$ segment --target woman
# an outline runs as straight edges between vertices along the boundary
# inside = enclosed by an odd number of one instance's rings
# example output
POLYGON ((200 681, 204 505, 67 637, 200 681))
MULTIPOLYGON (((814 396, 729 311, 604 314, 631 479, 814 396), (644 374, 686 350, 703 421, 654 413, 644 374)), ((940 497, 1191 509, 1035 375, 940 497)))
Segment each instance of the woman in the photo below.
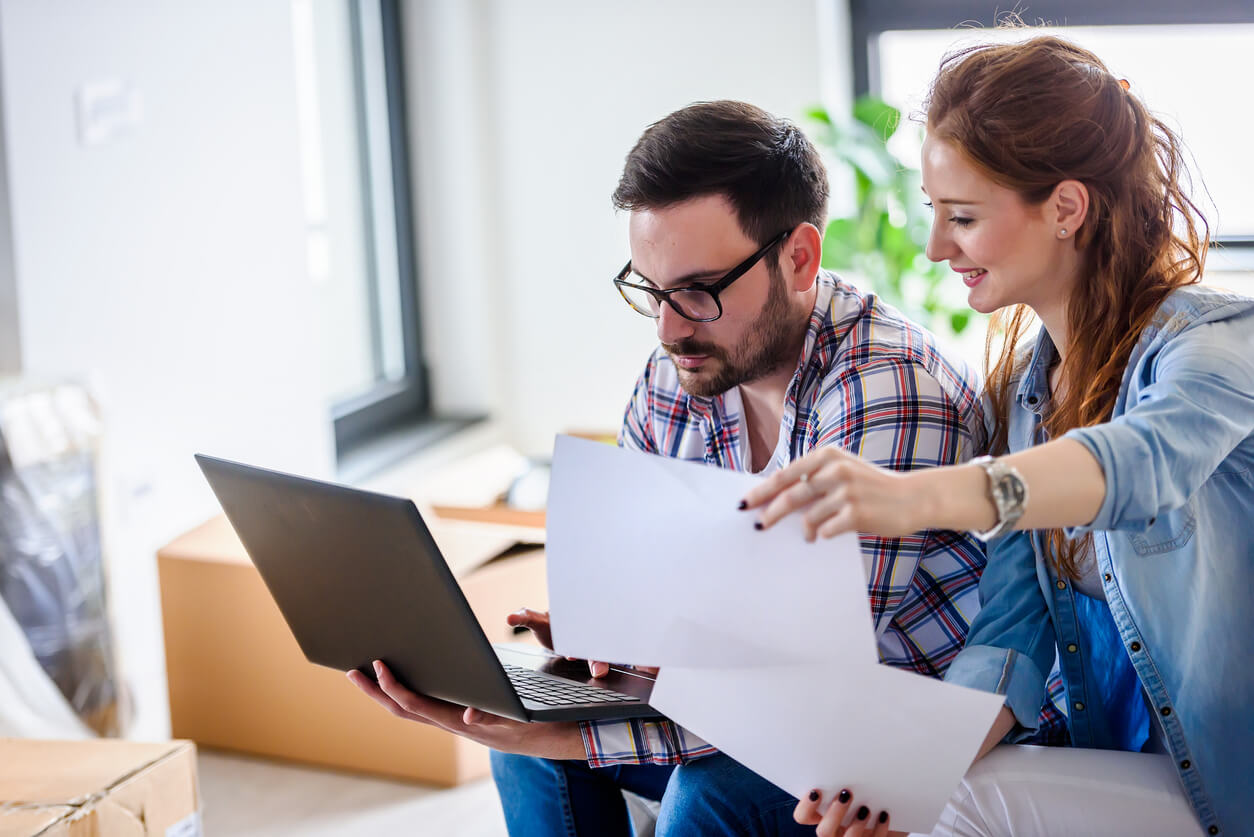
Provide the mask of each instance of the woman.
MULTIPOLYGON (((1254 300, 1197 287, 1207 243, 1206 225, 1184 191, 1180 143, 1093 54, 1056 38, 1040 37, 1022 44, 973 47, 945 58, 928 100, 922 166, 924 188, 935 208, 928 258, 949 263, 967 286, 972 308, 997 314, 990 332, 986 402, 995 459, 902 474, 883 471, 837 449, 818 450, 765 480, 745 498, 766 528, 788 513, 801 513, 810 538, 853 530, 895 537, 928 528, 977 530, 988 539, 989 562, 981 584, 982 609, 946 680, 1006 695, 1006 706, 938 827, 938 833, 1233 834, 1254 832, 1254 677, 1247 666, 1254 635, 1254 387, 1254 300), (1071 748, 1006 747, 1032 731, 1047 677, 1057 660, 1066 688, 1071 748), (1033 313, 1042 323, 1033 343, 1019 343, 1033 313)), ((802 800, 796 817, 832 834, 842 819, 886 831, 873 801, 843 791, 836 800, 802 800)))

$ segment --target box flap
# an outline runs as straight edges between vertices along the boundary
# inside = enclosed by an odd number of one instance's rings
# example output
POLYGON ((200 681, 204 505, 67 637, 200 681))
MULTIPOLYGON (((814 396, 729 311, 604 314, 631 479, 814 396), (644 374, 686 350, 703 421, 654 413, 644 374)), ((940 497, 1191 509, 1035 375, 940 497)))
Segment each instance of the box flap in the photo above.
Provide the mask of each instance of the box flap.
POLYGON ((17 808, 5 808, 0 805, 0 837, 32 837, 40 834, 54 824, 70 815, 75 809, 64 806, 45 806, 17 808))
POLYGON ((79 805, 103 791, 112 788, 151 764, 191 745, 183 741, 150 743, 119 740, 69 741, 41 741, 0 738, 0 804, 21 805, 79 805))
MULTIPOLYGON (((446 521, 425 509, 423 516, 430 532, 455 577, 463 578, 520 542, 519 533, 505 527, 461 521, 446 521)), ((225 515, 218 515, 159 549, 158 556, 163 562, 169 560, 251 565, 251 560, 225 515)))

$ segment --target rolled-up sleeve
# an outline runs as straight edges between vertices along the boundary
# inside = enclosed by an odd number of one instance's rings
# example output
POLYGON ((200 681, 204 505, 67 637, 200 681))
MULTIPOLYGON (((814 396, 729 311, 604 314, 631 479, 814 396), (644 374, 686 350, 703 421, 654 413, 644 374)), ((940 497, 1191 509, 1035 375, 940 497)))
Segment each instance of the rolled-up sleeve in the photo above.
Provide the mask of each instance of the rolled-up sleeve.
POLYGON ((988 561, 980 586, 981 610, 974 620, 964 648, 955 658, 945 675, 946 681, 1002 695, 1021 727, 1017 732, 1021 734, 1038 729, 1046 681, 1056 654, 1055 633, 1046 602, 1038 582, 1035 555, 1028 532, 1018 531, 990 541, 988 561))
POLYGON ((634 719, 623 721, 582 722, 580 726, 589 765, 593 767, 603 767, 625 764, 647 764, 670 765, 680 764, 716 753, 716 748, 671 721, 663 719, 634 719))
POLYGON ((1105 477, 1107 493, 1093 522, 1066 531, 1072 537, 1094 530, 1146 531, 1158 516, 1183 506, 1235 447, 1254 431, 1254 317, 1247 316, 1198 326, 1168 342, 1158 354, 1145 362, 1151 381, 1137 392, 1135 402, 1108 423, 1071 430, 1064 436, 1083 444, 1100 463, 1105 477))

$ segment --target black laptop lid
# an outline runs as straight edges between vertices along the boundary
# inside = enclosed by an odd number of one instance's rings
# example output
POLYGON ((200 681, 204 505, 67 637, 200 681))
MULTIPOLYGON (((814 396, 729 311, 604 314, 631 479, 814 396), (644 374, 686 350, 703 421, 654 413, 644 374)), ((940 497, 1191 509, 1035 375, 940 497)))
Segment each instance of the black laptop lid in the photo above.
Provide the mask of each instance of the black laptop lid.
POLYGON ((526 717, 521 704, 422 519, 411 501, 275 472, 197 454, 196 459, 308 660, 342 671, 357 669, 373 677, 372 660, 381 659, 413 691, 515 718, 526 717))

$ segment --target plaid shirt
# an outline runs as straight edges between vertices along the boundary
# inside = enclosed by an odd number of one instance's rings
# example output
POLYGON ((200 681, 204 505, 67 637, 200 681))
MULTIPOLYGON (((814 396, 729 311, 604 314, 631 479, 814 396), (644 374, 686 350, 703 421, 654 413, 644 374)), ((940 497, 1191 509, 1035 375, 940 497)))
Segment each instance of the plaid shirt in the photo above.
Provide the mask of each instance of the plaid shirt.
MULTIPOLYGON (((986 448, 986 433, 974 376, 965 366, 942 357, 931 335, 879 300, 824 272, 819 275, 817 296, 799 365, 788 387, 778 442, 764 473, 772 472, 822 445, 838 445, 878 465, 902 471, 966 461, 986 448)), ((860 537, 863 554, 870 559, 869 596, 882 663, 939 678, 960 649, 979 606, 977 587, 986 560, 982 544, 970 533, 929 530, 899 538, 860 537)), ((699 461, 735 470, 749 470, 748 439, 738 387, 712 398, 696 398, 681 390, 672 360, 658 347, 636 385, 619 438, 621 446, 676 458, 699 461)), ((636 720, 581 723, 589 763, 595 767, 629 763, 675 764, 716 752, 713 747, 668 720, 636 720)))

